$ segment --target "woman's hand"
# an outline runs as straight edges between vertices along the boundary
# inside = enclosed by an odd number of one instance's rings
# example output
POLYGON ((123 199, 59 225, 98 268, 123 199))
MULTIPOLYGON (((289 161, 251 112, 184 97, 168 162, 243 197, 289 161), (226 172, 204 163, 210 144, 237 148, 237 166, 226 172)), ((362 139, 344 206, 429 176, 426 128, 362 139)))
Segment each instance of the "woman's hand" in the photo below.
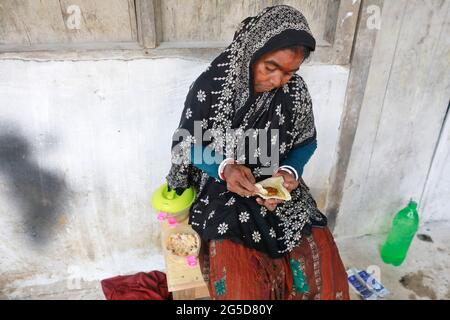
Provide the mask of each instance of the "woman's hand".
POLYGON ((256 201, 259 205, 264 206, 270 211, 274 211, 276 209, 277 205, 283 202, 282 200, 276 199, 263 199, 259 197, 256 200, 256 201))
POLYGON ((227 184, 227 188, 230 192, 234 192, 242 197, 249 197, 255 195, 258 190, 255 185, 256 181, 250 169, 244 165, 236 164, 229 164, 225 166, 223 174, 225 178, 227 184))
MULTIPOLYGON (((283 176, 284 180, 283 186, 287 189, 290 193, 299 186, 299 182, 298 182, 293 174, 287 172, 282 170, 279 170, 273 174, 273 177, 282 176, 283 176)), ((259 204, 266 207, 269 211, 273 211, 276 209, 277 205, 283 202, 283 200, 275 199, 268 199, 266 200, 261 198, 257 198, 256 200, 258 204, 259 204)))
POLYGON ((282 176, 283 176, 284 180, 283 186, 291 193, 294 190, 299 187, 299 181, 297 181, 294 175, 290 173, 283 170, 278 170, 277 172, 273 174, 273 177, 282 176))

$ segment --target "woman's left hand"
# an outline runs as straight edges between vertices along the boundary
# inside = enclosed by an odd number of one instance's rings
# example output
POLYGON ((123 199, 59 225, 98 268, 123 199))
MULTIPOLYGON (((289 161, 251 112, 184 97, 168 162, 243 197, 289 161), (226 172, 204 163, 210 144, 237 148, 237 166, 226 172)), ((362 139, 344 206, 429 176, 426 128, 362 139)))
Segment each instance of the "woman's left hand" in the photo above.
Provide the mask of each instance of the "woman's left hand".
MULTIPOLYGON (((294 175, 285 171, 281 170, 280 170, 273 174, 273 177, 282 176, 283 176, 284 180, 283 186, 290 192, 288 193, 290 193, 299 186, 299 181, 297 181, 294 175)), ((283 200, 275 199, 268 199, 266 200, 258 197, 256 200, 258 204, 259 204, 266 207, 269 211, 273 211, 276 209, 277 205, 283 202, 283 200)))
POLYGON ((297 181, 294 175, 290 173, 283 170, 278 170, 277 172, 273 174, 273 177, 282 176, 283 176, 284 180, 284 186, 289 192, 290 193, 297 188, 298 188, 299 184, 299 181, 297 181))
POLYGON ((255 199, 257 200, 256 201, 259 205, 264 206, 270 211, 274 211, 276 209, 277 205, 283 202, 282 200, 276 199, 263 199, 259 197, 255 199))

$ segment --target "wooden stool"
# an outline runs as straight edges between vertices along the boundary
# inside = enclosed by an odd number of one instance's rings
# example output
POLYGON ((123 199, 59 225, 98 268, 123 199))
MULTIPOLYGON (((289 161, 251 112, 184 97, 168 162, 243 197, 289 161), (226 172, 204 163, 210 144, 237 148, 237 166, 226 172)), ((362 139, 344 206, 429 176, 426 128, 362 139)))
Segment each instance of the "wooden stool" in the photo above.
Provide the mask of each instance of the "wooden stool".
MULTIPOLYGON (((185 263, 181 263, 174 261, 164 254, 166 269, 166 273, 168 288, 169 291, 173 293, 173 300, 191 300, 209 298, 209 292, 200 270, 200 266, 192 267, 189 266, 185 263)), ((170 228, 167 220, 161 221, 161 241, 164 249, 163 251, 165 254, 165 245, 164 240, 170 228)), ((180 224, 188 225, 186 221, 180 224)))

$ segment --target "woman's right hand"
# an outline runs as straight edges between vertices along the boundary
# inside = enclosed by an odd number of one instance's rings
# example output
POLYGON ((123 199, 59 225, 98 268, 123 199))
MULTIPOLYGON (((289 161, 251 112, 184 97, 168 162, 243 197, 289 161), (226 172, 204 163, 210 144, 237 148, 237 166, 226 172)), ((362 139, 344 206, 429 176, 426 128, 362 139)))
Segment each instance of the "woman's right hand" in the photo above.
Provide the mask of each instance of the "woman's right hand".
POLYGON ((258 191, 255 185, 256 181, 250 169, 244 165, 238 164, 229 164, 225 166, 223 173, 225 180, 227 184, 227 189, 231 192, 233 192, 243 197, 247 197, 254 196, 258 191))

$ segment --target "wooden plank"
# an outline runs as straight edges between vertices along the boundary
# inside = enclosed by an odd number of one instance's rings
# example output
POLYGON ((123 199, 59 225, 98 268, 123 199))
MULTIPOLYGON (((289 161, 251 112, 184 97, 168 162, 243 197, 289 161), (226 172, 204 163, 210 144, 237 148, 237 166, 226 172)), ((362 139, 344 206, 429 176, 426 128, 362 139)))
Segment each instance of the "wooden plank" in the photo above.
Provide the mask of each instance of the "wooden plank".
POLYGON ((202 286, 204 287, 199 287, 191 289, 184 290, 178 291, 173 292, 173 299, 176 300, 195 300, 200 299, 205 300, 209 300, 210 298, 209 292, 207 286, 202 286))
POLYGON ((131 39, 135 41, 139 40, 137 20, 138 19, 137 15, 136 4, 137 0, 127 0, 128 2, 128 10, 130 27, 130 31, 131 39))
POLYGON ((195 288, 195 292, 194 295, 195 299, 210 299, 210 296, 209 291, 207 286, 206 285, 204 286, 195 288))
MULTIPOLYGON (((449 200, 450 190, 450 106, 448 106, 444 118, 439 140, 435 152, 419 207, 421 214, 421 223, 429 221, 450 220, 450 204, 449 200)), ((433 64, 431 68, 437 76, 433 79, 436 86, 431 90, 426 90, 423 105, 438 106, 447 102, 450 95, 450 86, 448 76, 450 73, 450 60, 449 56, 450 46, 450 9, 450 5, 447 6, 447 15, 442 29, 435 56, 432 58, 433 64)))
POLYGON ((450 220, 450 203, 449 201, 450 191, 450 118, 448 112, 447 114, 446 122, 443 128, 442 134, 436 151, 434 160, 430 169, 429 177, 426 184, 420 207, 421 215, 421 224, 431 221, 450 220))
POLYGON ((0 45, 6 44, 23 45, 30 46, 37 43, 50 43, 67 42, 68 40, 62 15, 61 8, 57 0, 39 1, 32 1, 4 0, 0 6, 0 45))
POLYGON ((314 64, 348 64, 360 0, 321 0, 317 1, 307 0, 234 0, 231 6, 229 0, 204 1, 200 0, 136 0, 136 9, 133 0, 117 0, 92 2, 88 0, 48 0, 27 2, 15 6, 16 0, 5 0, 0 5, 0 52, 17 52, 20 58, 20 51, 59 51, 66 43, 67 49, 76 48, 76 44, 80 45, 80 50, 99 50, 99 43, 124 43, 124 46, 113 46, 126 50, 134 50, 128 45, 136 40, 144 49, 153 49, 159 45, 166 50, 155 52, 144 50, 144 56, 155 56, 180 57, 210 60, 219 54, 229 43, 238 25, 245 17, 259 13, 263 8, 275 4, 285 3, 298 8, 304 13, 316 38, 318 47, 311 60, 314 64), (81 27, 75 30, 67 28, 67 5, 77 5, 81 10, 81 27), (352 16, 339 29, 336 21, 351 8, 352 16), (339 39, 336 49, 330 41, 339 39), (88 48, 91 43, 93 48, 88 48))
POLYGON ((81 10, 81 28, 78 30, 67 30, 70 42, 106 42, 113 41, 117 42, 122 41, 137 41, 136 30, 136 18, 134 5, 132 1, 126 0, 92 1, 90 0, 60 0, 61 5, 61 9, 64 13, 65 21, 67 17, 67 7, 77 5, 81 10))
POLYGON ((324 40, 325 40, 329 43, 334 43, 334 40, 336 35, 336 31, 337 21, 340 3, 340 0, 329 0, 328 2, 327 13, 325 23, 325 27, 324 40))
POLYGON ((344 109, 340 124, 340 130, 338 143, 336 149, 336 156, 334 165, 329 178, 329 189, 326 198, 326 212, 330 229, 334 228, 337 215, 342 198, 342 193, 355 135, 358 127, 358 122, 365 93, 375 44, 378 34, 378 29, 367 29, 367 23, 371 13, 368 12, 369 7, 376 6, 381 9, 385 0, 369 0, 363 2, 364 5, 361 11, 361 20, 357 33, 354 48, 351 69, 346 94, 344 109))
POLYGON ((150 0, 136 0, 137 30, 138 40, 142 47, 147 48, 155 48, 157 44, 156 26, 155 13, 155 6, 154 1, 150 0))
POLYGON ((216 9, 217 14, 219 19, 219 33, 213 35, 228 45, 231 42, 235 32, 240 22, 244 19, 249 16, 253 16, 260 12, 264 7, 272 5, 272 1, 263 1, 259 2, 255 1, 249 1, 243 0, 233 1, 233 5, 229 5, 229 1, 225 0, 218 0, 218 5, 216 9))
POLYGON ((276 4, 285 4, 293 6, 302 11, 310 25, 311 29, 318 39, 322 39, 325 33, 328 2, 327 0, 285 0, 281 1, 265 0, 233 0, 231 6, 229 0, 206 1, 200 0, 161 0, 161 16, 163 35, 162 42, 211 41, 215 42, 219 41, 230 42, 238 25, 244 18, 258 14, 263 8, 276 4))
POLYGON ((407 0, 400 0, 389 4, 389 10, 382 9, 382 26, 377 38, 371 63, 373 66, 369 74, 358 121, 358 127, 352 149, 343 190, 343 195, 339 210, 334 231, 335 237, 342 237, 361 234, 370 233, 364 219, 368 217, 362 213, 367 212, 363 201, 366 173, 369 169, 369 162, 371 151, 382 109, 384 93, 387 89, 390 68, 395 57, 397 43, 402 25, 402 20, 405 10, 407 0), (357 212, 362 215, 357 217, 357 212))
MULTIPOLYGON (((200 48, 224 48, 229 44, 239 23, 248 16, 256 15, 265 7, 277 4, 286 4, 294 6, 304 13, 317 40, 317 48, 310 62, 317 64, 334 64, 345 65, 349 63, 360 5, 360 0, 334 0, 330 1, 292 0, 234 0, 230 6, 228 0, 207 1, 195 0, 155 0, 157 38, 163 49, 171 48, 171 52, 181 55, 190 54, 184 49, 191 49, 192 54, 202 55, 200 48)), ((215 52, 220 53, 220 49, 215 52)))
MULTIPOLYGON (((284 4, 289 5, 299 10, 306 18, 313 34, 317 40, 324 40, 325 32, 327 24, 327 9, 329 0, 274 0, 272 4, 284 4)), ((337 14, 337 11, 334 13, 337 14)))
POLYGON ((6 46, 0 48, 0 59, 18 59, 38 61, 88 60, 108 60, 112 59, 125 60, 152 58, 176 58, 209 62, 217 56, 221 51, 216 48, 190 48, 180 49, 176 48, 160 49, 160 48, 144 50, 137 42, 131 43, 124 43, 116 43, 73 45, 61 45, 49 47, 47 45, 39 46, 35 46, 26 50, 22 47, 18 46, 6 46))
POLYGON ((188 290, 184 290, 172 292, 173 298, 173 300, 195 300, 195 289, 186 289, 188 290))
POLYGON ((448 59, 435 59, 435 54, 447 44, 441 40, 441 33, 448 11, 449 1, 429 1, 425 7, 422 0, 390 2, 389 10, 383 10, 382 27, 377 42, 363 104, 344 189, 344 196, 336 226, 336 236, 348 236, 383 232, 389 228, 392 216, 396 211, 405 206, 411 197, 419 201, 447 105, 449 80, 448 75, 448 59))
POLYGON ((4 0, 0 5, 0 50, 5 46, 31 47, 38 45, 82 44, 103 42, 131 42, 137 40, 135 8, 133 0, 114 0, 104 1, 76 0, 54 0, 32 1, 4 0))
MULTIPOLYGON (((190 267, 183 263, 176 262, 165 255, 166 271, 167 280, 168 286, 169 291, 173 292, 176 291, 193 289, 199 287, 206 287, 203 277, 201 273, 199 265, 196 267, 190 267)), ((165 244, 164 241, 170 229, 166 220, 161 223, 161 244, 164 248, 165 244)), ((186 226, 187 224, 185 221, 184 223, 186 226)))
MULTIPOLYGON (((313 57, 314 61, 342 65, 346 65, 350 63, 350 57, 353 46, 353 41, 355 34, 361 2, 360 0, 341 0, 340 3, 336 21, 329 14, 328 19, 329 23, 336 22, 335 26, 327 26, 325 34, 325 39, 329 39, 333 41, 330 47, 325 47, 318 51, 313 57), (334 29, 335 31, 334 35, 330 34, 334 29)), ((329 9, 334 9, 334 6, 330 6, 329 9)))

